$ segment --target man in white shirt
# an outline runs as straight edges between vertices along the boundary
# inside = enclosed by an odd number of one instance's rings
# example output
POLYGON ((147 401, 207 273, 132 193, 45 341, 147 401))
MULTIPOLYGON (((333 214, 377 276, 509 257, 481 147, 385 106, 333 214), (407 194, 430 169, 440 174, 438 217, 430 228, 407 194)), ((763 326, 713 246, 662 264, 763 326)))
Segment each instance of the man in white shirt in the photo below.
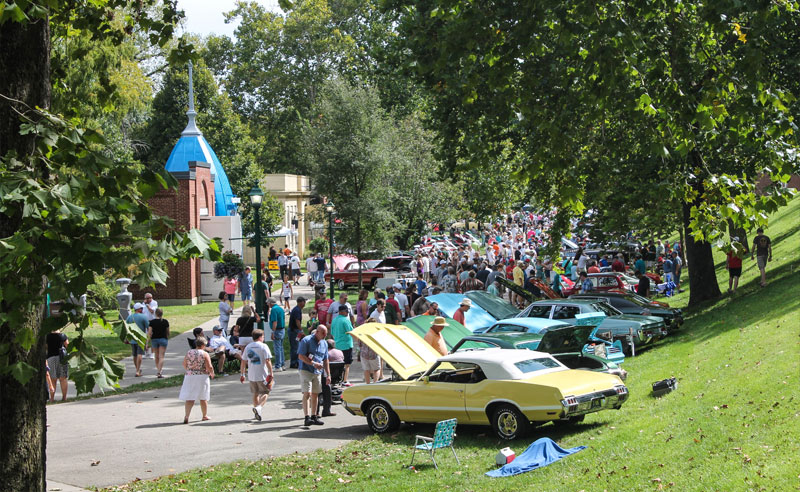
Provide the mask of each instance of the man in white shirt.
POLYGON ((241 360, 241 352, 237 349, 233 347, 223 334, 222 329, 219 325, 215 325, 212 330, 213 334, 209 340, 205 350, 213 355, 216 355, 218 364, 217 370, 219 378, 225 376, 223 369, 228 356, 241 360))
POLYGON ((410 316, 410 309, 408 297, 402 292, 402 286, 396 283, 392 285, 395 292, 395 299, 398 303, 400 307, 402 320, 404 320, 410 316))
POLYGON ((296 252, 293 252, 290 261, 293 281, 295 286, 299 286, 299 280, 301 276, 301 262, 296 252))
MULTIPOLYGON (((348 314, 352 323, 354 324, 355 320, 352 307, 347 301, 348 298, 347 293, 343 292, 339 294, 339 300, 331 303, 328 310, 327 317, 327 323, 323 323, 329 327, 332 326, 333 320, 339 316, 339 305, 346 305, 348 309, 348 314)), ((320 317, 321 321, 323 319, 321 315, 320 317)))
POLYGON ((248 379, 253 400, 253 412, 256 420, 262 421, 262 409, 273 386, 273 370, 271 360, 271 353, 269 347, 263 342, 264 332, 259 329, 254 329, 252 333, 253 341, 246 346, 244 350, 245 357, 241 358, 240 371, 240 382, 244 383, 248 379))
POLYGON ((308 285, 314 285, 314 279, 316 276, 317 269, 317 265, 315 261, 315 255, 310 255, 306 261, 306 266, 308 277, 308 285))
MULTIPOLYGON (((144 297, 144 308, 143 312, 147 317, 149 322, 156 318, 155 312, 158 307, 158 303, 153 299, 153 295, 150 293, 146 293, 144 297)), ((150 341, 148 339, 146 347, 146 352, 144 357, 148 359, 153 359, 154 355, 152 349, 150 345, 150 341)))

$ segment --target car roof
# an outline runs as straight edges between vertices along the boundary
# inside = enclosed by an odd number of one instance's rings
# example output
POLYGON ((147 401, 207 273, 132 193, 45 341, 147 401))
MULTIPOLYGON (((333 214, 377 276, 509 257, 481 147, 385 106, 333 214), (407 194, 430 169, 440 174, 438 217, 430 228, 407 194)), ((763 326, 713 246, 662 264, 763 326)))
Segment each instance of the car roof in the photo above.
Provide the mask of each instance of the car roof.
MULTIPOLYGON (((516 363, 533 359, 544 358, 555 360, 550 354, 536 351, 496 348, 491 348, 483 350, 458 352, 439 358, 440 362, 451 362, 473 363, 479 365, 488 379, 499 380, 509 379, 516 380, 531 376, 531 374, 526 375, 515 366, 516 363)), ((546 371, 569 370, 556 360, 560 367, 546 371)), ((543 374, 540 370, 536 375, 543 374)))
POLYGON ((593 300, 584 299, 553 299, 549 300, 538 301, 531 303, 536 305, 543 304, 582 304, 587 305, 592 304, 598 301, 593 300))
POLYGON ((551 328, 565 326, 570 326, 570 324, 562 321, 543 318, 527 317, 520 317, 518 318, 509 318, 500 320, 495 324, 503 323, 514 324, 523 326, 527 328, 539 329, 546 328, 551 328))
POLYGON ((478 341, 486 341, 499 340, 506 341, 513 344, 521 341, 534 340, 540 340, 543 336, 540 334, 525 332, 505 332, 501 333, 497 333, 475 334, 464 337, 463 340, 478 341))

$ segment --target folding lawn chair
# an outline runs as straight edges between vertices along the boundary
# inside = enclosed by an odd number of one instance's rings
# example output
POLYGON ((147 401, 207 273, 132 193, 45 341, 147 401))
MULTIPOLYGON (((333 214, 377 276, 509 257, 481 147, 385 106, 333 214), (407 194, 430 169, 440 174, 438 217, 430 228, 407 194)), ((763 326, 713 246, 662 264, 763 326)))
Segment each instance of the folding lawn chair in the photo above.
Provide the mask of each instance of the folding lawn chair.
POLYGON ((454 449, 453 444, 457 422, 456 418, 440 421, 436 425, 433 438, 417 435, 416 438, 410 466, 413 465, 416 450, 428 451, 436 469, 439 469, 434 457, 435 450, 441 448, 450 447, 457 462, 460 466, 460 463, 454 449))

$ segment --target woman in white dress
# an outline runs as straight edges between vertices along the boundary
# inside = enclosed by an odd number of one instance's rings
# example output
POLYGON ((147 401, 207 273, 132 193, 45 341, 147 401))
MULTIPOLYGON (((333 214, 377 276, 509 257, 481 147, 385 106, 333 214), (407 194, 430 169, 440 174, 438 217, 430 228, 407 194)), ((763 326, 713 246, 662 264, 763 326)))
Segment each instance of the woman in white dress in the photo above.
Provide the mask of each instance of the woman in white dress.
POLYGON ((185 417, 183 423, 187 424, 192 409, 196 400, 200 400, 203 421, 211 420, 207 414, 208 407, 207 403, 210 398, 210 378, 214 378, 214 372, 209 353, 204 350, 207 343, 205 337, 198 337, 195 341, 196 348, 188 351, 183 362, 183 366, 186 371, 178 399, 185 401, 185 417))

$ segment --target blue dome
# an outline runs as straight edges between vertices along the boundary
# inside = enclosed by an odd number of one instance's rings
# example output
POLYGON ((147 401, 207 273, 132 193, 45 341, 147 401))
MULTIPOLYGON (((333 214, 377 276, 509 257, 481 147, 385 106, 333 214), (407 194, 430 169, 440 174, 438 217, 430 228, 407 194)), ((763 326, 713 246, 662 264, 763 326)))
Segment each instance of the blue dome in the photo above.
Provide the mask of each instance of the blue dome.
POLYGON ((235 215, 236 208, 232 200, 234 195, 225 171, 214 151, 205 139, 201 133, 188 135, 185 133, 178 141, 171 153, 166 164, 166 170, 172 173, 189 172, 188 162, 193 161, 204 162, 210 164, 210 171, 214 181, 215 209, 215 216, 230 216, 235 215))

